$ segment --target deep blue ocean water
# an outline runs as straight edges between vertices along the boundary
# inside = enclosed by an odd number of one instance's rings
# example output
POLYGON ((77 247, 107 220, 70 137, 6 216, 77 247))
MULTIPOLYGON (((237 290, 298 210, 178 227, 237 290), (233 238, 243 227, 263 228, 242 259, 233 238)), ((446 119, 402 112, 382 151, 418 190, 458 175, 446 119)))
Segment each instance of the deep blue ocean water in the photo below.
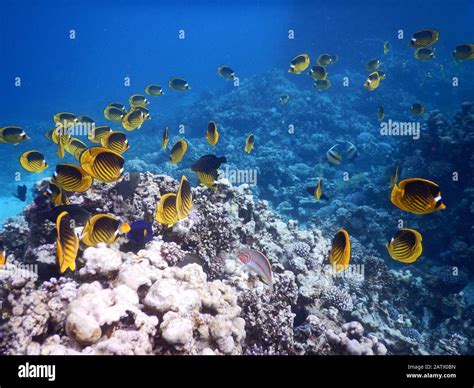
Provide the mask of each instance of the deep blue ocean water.
MULTIPOLYGON (((106 122, 102 111, 109 102, 128 104, 129 95, 142 92, 149 82, 164 86, 165 96, 150 97, 151 120, 134 132, 126 132, 132 148, 124 154, 127 169, 169 174, 178 179, 195 158, 211 151, 203 135, 209 120, 216 119, 222 134, 214 153, 227 156, 232 169, 258 169, 258 182, 253 191, 259 197, 268 200, 275 214, 286 220, 293 218, 306 226, 316 225, 328 239, 339 227, 347 227, 357 242, 354 250, 379 254, 391 268, 404 269, 408 267, 389 258, 384 245, 397 228, 400 219, 423 232, 423 256, 410 270, 423 278, 423 287, 433 281, 433 302, 464 288, 467 299, 466 317, 472 313, 474 304, 472 215, 474 211, 472 165, 472 120, 462 127, 451 124, 464 101, 474 102, 474 60, 459 63, 452 61, 451 52, 460 43, 474 43, 474 2, 469 0, 307 1, 122 1, 3 1, 0 12, 0 127, 11 125, 23 127, 32 140, 15 146, 0 143, 0 232, 6 218, 19 215, 35 196, 33 185, 40 179, 50 177, 58 160, 55 146, 43 135, 54 126, 53 115, 60 111, 91 116, 98 124, 122 130, 120 123, 106 122), (403 213, 390 203, 389 172, 396 162, 404 161, 403 178, 415 176, 436 180, 441 186, 447 210, 424 216, 403 213), (423 135, 420 142, 379 135, 376 107, 384 104, 389 119, 427 123, 430 111, 438 110, 445 119, 444 130, 433 137, 423 135), (315 91, 309 76, 286 73, 291 59, 299 53, 309 53, 312 67, 321 53, 338 54, 339 62, 328 67, 332 88, 322 93, 315 91), (430 27, 440 31, 440 39, 435 46, 435 61, 417 62, 408 43, 413 32, 430 27), (186 158, 178 167, 167 164, 168 152, 161 152, 162 129, 170 127, 170 146, 176 141, 180 124, 185 124, 190 147, 186 158), (339 167, 328 165, 325 155, 328 148, 340 139, 355 143, 360 153, 356 159, 339 167), (39 175, 23 171, 17 160, 24 150, 42 150, 50 167, 39 175), (379 91, 369 92, 362 85, 368 74, 363 65, 371 58, 379 58, 387 77, 379 91), (322 175, 329 201, 315 202, 304 189, 322 175), (230 65, 238 75, 241 87, 222 79, 215 73, 220 65, 230 65), (181 94, 168 89, 168 79, 177 76, 188 80, 192 90, 181 94), (253 131, 256 135, 256 149, 249 155, 243 153, 243 139, 253 131), (425 105, 426 115, 415 118, 408 113, 409 104, 418 101, 425 105), (26 203, 13 196, 18 184, 29 187, 26 203), (291 94, 288 105, 279 105, 278 98, 284 92, 291 94), (452 266, 460 266, 461 280, 450 276, 452 266), (298 129, 291 137, 286 128, 294 122, 298 129), (383 54, 383 42, 391 44, 388 55, 383 54), (452 172, 460 172, 460 181, 451 180, 452 172), (348 171, 352 179, 345 184, 343 174, 348 171), (453 142, 440 141, 445 135, 453 142), (351 85, 342 85, 346 76, 351 85)), ((451 310, 436 318, 437 323, 455 315, 451 310)), ((430 331, 432 326, 419 324, 418 329, 430 331)), ((78 164, 69 154, 63 161, 78 164)), ((474 117, 472 111, 461 118, 474 117)))
MULTIPOLYGON (((411 33, 424 27, 437 27, 442 37, 436 46, 437 64, 444 63, 447 69, 453 66, 449 54, 457 44, 473 40, 474 5, 471 1, 400 1, 364 1, 356 3, 339 1, 262 1, 258 2, 180 1, 176 2, 146 1, 8 1, 3 2, 0 18, 0 53, 2 60, 0 79, 1 95, 0 113, 1 125, 18 125, 25 129, 34 140, 14 147, 1 144, 0 197, 2 201, 0 220, 20 212, 24 204, 12 196, 17 184, 13 176, 19 169, 17 160, 22 151, 33 148, 42 150, 53 166, 55 149, 42 135, 52 127, 52 115, 57 112, 68 111, 97 118, 98 124, 106 124, 101 113, 105 105, 113 101, 126 102, 132 93, 140 93, 148 82, 155 82, 165 86, 171 76, 182 76, 192 84, 192 92, 184 94, 169 92, 149 107, 157 123, 132 136, 142 137, 150 147, 155 140, 157 149, 163 125, 178 126, 180 113, 209 91, 227 93, 233 87, 215 75, 217 67, 227 63, 236 70, 242 82, 250 77, 276 69, 286 69, 290 60, 298 53, 307 52, 314 56, 324 52, 337 53, 340 59, 331 76, 334 84, 330 97, 343 99, 349 91, 339 86, 344 76, 349 75, 359 83, 365 78, 363 66, 367 59, 380 55, 380 47, 384 40, 390 41, 392 52, 384 61, 391 64, 413 59, 406 46, 411 33), (401 28, 405 34, 404 40, 396 40, 396 34, 401 28), (288 39, 288 30, 295 30, 295 39, 288 39), (124 86, 124 77, 130 77, 130 87, 124 86), (179 30, 184 30, 185 39, 178 39, 179 30), (16 77, 21 77, 21 86, 14 85, 16 77), (76 39, 69 38, 72 30, 76 39)), ((409 93, 415 91, 431 109, 439 109, 449 116, 459 109, 460 103, 472 97, 472 87, 452 88, 447 81, 419 88, 419 80, 404 73, 390 86, 409 93)), ((30 189, 35 181, 51 174, 51 168, 41 174, 22 173, 22 180, 30 189)), ((297 77, 287 76, 298 87, 310 89, 310 84, 297 77)), ((472 65, 461 70, 471 75, 462 80, 474 86, 472 65)), ((431 64, 415 64, 430 69, 431 64)), ((248 132, 252 128, 242 128, 242 132, 248 132)), ((140 155, 140 150, 134 149, 135 155, 140 155)))

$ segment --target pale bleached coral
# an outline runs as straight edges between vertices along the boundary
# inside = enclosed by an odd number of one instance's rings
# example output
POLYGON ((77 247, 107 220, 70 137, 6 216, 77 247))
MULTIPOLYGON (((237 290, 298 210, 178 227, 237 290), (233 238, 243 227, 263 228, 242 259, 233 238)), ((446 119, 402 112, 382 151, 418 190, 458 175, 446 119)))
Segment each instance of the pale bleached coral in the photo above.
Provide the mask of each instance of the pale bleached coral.
POLYGON ((55 279, 45 282, 37 289, 34 288, 34 282, 27 282, 21 289, 13 289, 8 296, 7 302, 11 307, 11 314, 10 318, 3 327, 4 331, 3 343, 4 353, 9 354, 24 354, 31 343, 37 338, 47 335, 51 328, 59 332, 64 329, 65 312, 70 302, 75 298, 77 291, 77 285, 75 282, 65 278, 60 278, 59 280, 55 279))
POLYGON ((120 252, 110 248, 104 244, 100 244, 96 247, 88 247, 84 252, 82 257, 85 264, 79 270, 79 275, 84 277, 89 276, 94 276, 98 275, 112 278, 119 270, 122 263, 122 258, 120 252))
POLYGON ((168 351, 190 354, 199 354, 211 350, 215 353, 230 354, 240 354, 242 350, 242 344, 245 337, 244 321, 239 316, 241 310, 237 303, 237 298, 232 289, 228 286, 219 281, 207 282, 207 277, 200 266, 196 264, 191 264, 181 268, 168 268, 163 271, 161 279, 156 281, 148 292, 144 300, 144 305, 159 315, 163 315, 163 322, 160 326, 163 340, 173 348, 168 351))

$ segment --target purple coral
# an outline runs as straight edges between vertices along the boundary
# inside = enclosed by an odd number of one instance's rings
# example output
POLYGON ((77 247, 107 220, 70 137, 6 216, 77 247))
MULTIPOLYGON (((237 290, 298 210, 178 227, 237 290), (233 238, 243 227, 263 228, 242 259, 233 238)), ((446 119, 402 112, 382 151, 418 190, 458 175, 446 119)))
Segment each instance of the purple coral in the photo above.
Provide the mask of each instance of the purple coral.
POLYGON ((181 249, 179 245, 173 242, 164 242, 161 246, 160 252, 162 257, 169 265, 174 266, 180 262, 184 257, 186 253, 186 252, 181 249))

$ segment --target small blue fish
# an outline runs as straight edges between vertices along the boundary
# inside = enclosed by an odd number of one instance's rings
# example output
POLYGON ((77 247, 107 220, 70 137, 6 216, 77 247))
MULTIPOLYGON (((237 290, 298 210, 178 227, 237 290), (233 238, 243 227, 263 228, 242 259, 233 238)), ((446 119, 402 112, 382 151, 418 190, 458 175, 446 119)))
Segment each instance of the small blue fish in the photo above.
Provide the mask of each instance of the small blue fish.
POLYGON ((140 245, 144 245, 153 239, 153 232, 150 224, 143 220, 140 220, 130 223, 130 231, 126 234, 126 238, 131 242, 140 245))

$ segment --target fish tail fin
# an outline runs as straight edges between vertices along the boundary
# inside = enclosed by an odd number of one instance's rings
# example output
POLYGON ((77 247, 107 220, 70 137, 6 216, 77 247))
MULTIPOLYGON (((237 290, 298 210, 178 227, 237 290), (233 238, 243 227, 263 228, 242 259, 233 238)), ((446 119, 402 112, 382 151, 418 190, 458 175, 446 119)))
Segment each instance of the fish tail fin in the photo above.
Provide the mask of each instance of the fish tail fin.
POLYGON ((270 294, 273 294, 274 293, 274 289, 273 282, 271 282, 267 285, 269 286, 269 290, 270 294))

